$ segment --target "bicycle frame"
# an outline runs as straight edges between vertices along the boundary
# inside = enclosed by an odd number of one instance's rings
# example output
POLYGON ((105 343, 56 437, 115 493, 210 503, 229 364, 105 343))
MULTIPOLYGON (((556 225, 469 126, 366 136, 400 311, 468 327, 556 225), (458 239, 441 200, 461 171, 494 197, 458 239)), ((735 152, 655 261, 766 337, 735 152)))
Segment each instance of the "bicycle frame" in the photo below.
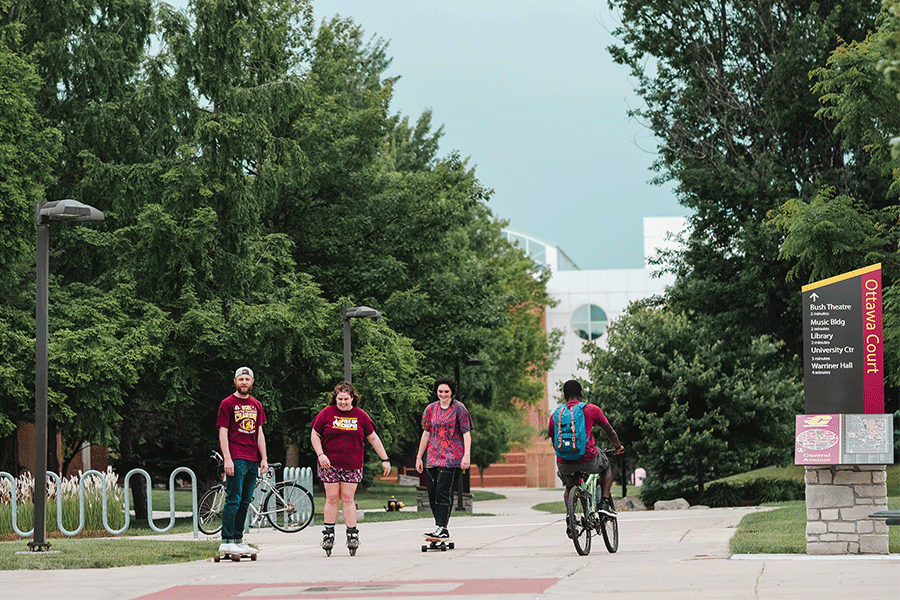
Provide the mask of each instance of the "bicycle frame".
POLYGON ((588 506, 589 510, 592 515, 596 513, 598 508, 598 500, 596 491, 599 480, 599 474, 593 473, 586 479, 580 479, 579 484, 582 490, 586 493, 589 500, 589 504, 588 506))

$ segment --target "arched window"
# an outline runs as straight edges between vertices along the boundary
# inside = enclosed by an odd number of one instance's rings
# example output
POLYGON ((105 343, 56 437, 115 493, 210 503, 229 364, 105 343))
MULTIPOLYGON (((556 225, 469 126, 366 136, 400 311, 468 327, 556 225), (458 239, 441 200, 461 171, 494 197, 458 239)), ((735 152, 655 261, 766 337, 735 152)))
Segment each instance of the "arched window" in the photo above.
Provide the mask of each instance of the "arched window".
POLYGON ((578 336, 586 340, 591 341, 598 339, 605 333, 608 321, 606 314, 600 307, 592 304, 587 304, 580 307, 574 311, 571 321, 572 328, 578 336))

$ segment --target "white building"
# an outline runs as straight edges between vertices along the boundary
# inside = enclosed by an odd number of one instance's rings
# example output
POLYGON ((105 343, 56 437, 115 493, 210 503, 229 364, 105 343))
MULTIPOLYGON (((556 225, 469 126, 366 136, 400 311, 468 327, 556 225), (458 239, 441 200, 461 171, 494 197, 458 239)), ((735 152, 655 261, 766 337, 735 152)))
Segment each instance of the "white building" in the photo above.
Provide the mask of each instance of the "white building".
POLYGON ((587 370, 578 366, 579 361, 587 359, 581 348, 589 341, 606 347, 606 325, 622 315, 630 302, 663 292, 666 286, 673 284, 673 276, 666 274, 655 275, 649 261, 662 249, 671 248, 673 243, 669 236, 683 232, 687 223, 685 217, 647 217, 643 219, 644 239, 644 269, 581 270, 562 250, 553 243, 509 229, 503 233, 511 241, 517 243, 537 262, 551 269, 552 275, 548 285, 549 294, 560 303, 546 311, 546 327, 548 331, 558 329, 564 331, 562 353, 556 365, 547 375, 547 413, 551 413, 561 398, 561 383, 575 377, 587 378, 587 370))
POLYGON ((512 229, 504 230, 504 236, 521 247, 540 265, 552 270, 547 292, 559 303, 546 311, 546 327, 548 331, 555 329, 563 331, 563 346, 560 358, 552 370, 546 374, 547 392, 542 407, 527 410, 524 423, 538 432, 527 447, 507 453, 501 461, 492 465, 482 475, 473 465, 471 485, 489 487, 552 487, 561 485, 556 476, 556 460, 553 448, 545 433, 549 416, 561 400, 561 387, 566 380, 576 377, 587 378, 586 369, 579 368, 578 363, 588 357, 581 350, 587 341, 606 347, 606 325, 622 315, 630 302, 663 292, 673 281, 671 276, 653 277, 653 270, 647 262, 660 250, 672 246, 668 233, 678 234, 685 229, 686 219, 682 217, 652 217, 643 219, 645 267, 639 269, 582 270, 554 243, 512 229))

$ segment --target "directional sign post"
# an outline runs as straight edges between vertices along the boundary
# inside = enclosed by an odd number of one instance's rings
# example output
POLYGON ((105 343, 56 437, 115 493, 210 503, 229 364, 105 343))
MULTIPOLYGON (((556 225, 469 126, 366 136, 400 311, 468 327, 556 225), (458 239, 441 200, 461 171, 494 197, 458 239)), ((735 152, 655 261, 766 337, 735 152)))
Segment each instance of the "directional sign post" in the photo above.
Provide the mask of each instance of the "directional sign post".
POLYGON ((804 331, 804 390, 806 414, 884 414, 884 397, 881 264, 878 264, 804 286, 802 292, 804 331))

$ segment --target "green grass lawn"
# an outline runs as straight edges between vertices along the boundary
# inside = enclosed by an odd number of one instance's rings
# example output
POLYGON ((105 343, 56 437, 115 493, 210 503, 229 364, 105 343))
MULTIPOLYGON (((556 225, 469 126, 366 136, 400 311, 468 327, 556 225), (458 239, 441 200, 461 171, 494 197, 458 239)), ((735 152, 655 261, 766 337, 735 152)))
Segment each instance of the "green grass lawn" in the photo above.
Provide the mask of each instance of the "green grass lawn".
MULTIPOLYGON (((733 554, 806 554, 806 507, 803 501, 779 504, 774 510, 764 511, 746 515, 741 521, 728 546, 733 554)), ((900 553, 900 527, 893 526, 889 528, 889 553, 900 553)), ((888 498, 888 507, 892 510, 900 509, 900 497, 894 496, 888 498)))
POLYGON ((28 552, 26 539, 0 543, 0 570, 43 570, 108 568, 124 566, 180 563, 211 558, 217 553, 219 541, 166 541, 150 539, 84 539, 63 538, 51 540, 50 552, 28 552))
MULTIPOLYGON (((778 503, 774 510, 749 514, 743 518, 730 542, 730 551, 735 554, 806 554, 806 510, 805 501, 778 503)), ((805 467, 792 465, 787 467, 770 467, 726 478, 730 481, 738 481, 750 480, 761 477, 773 477, 786 479, 795 478, 802 481, 805 476, 805 467)), ((892 510, 900 509, 900 465, 889 465, 886 470, 887 480, 888 508, 892 510)), ((893 526, 889 528, 889 553, 900 553, 900 527, 893 526)))

